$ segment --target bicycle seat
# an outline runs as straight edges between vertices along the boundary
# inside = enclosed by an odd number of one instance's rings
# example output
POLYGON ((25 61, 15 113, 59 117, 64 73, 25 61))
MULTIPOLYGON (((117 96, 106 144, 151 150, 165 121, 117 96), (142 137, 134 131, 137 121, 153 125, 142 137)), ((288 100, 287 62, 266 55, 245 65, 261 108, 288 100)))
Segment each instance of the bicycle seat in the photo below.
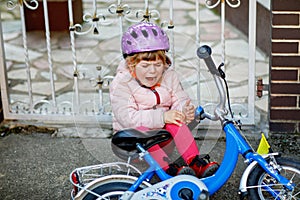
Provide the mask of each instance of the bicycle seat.
POLYGON ((138 156, 138 152, 136 146, 137 143, 141 144, 146 150, 155 145, 168 140, 171 138, 171 134, 166 130, 165 129, 151 130, 144 132, 134 129, 125 129, 115 133, 112 138, 111 143, 112 149, 115 154, 116 155, 121 158, 126 160, 129 156, 132 157, 136 157, 138 156))

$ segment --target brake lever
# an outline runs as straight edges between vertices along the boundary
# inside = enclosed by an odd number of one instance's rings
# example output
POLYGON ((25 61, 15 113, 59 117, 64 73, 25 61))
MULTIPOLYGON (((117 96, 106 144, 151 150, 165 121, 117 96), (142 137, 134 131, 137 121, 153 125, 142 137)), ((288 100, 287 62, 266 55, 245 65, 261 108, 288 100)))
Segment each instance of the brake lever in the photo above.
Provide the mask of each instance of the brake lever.
POLYGON ((223 71, 221 67, 225 66, 224 65, 224 63, 221 63, 218 68, 219 73, 221 78, 224 79, 226 78, 225 72, 223 71))

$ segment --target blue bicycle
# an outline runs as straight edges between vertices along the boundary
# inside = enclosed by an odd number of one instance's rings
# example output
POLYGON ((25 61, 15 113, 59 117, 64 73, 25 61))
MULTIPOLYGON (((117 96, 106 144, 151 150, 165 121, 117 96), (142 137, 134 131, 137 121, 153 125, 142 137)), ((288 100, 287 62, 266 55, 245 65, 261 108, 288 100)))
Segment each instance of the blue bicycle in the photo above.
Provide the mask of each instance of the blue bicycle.
MULTIPOLYGON (((216 67, 211 57, 211 48, 207 46, 203 46, 197 49, 197 56, 204 60, 213 77, 218 89, 220 97, 220 101, 213 114, 206 113, 200 105, 196 110, 196 116, 198 120, 208 119, 216 121, 220 121, 226 136, 226 148, 223 159, 218 169, 214 175, 204 178, 199 179, 191 175, 178 175, 173 177, 167 174, 149 154, 147 149, 154 145, 167 140, 172 136, 165 130, 160 130, 150 131, 146 134, 133 129, 129 129, 120 131, 115 134, 112 139, 112 147, 116 155, 122 158, 129 158, 127 163, 123 162, 108 163, 97 165, 78 168, 72 171, 70 175, 70 179, 74 187, 71 194, 72 199, 82 199, 86 200, 97 199, 107 199, 138 200, 142 199, 173 200, 181 199, 196 200, 202 200, 207 199, 222 187, 230 177, 234 170, 238 159, 239 154, 243 156, 248 164, 241 178, 239 189, 240 199, 248 198, 254 200, 261 200, 273 199, 278 200, 289 199, 291 200, 300 199, 300 191, 299 187, 300 173, 300 162, 294 160, 281 157, 278 153, 268 152, 262 155, 254 151, 239 130, 235 121, 226 118, 228 111, 225 106, 227 97, 223 85, 224 74, 221 69, 216 67), (130 159, 138 159, 146 161, 149 166, 144 172, 140 172, 137 168, 130 164, 130 159), (151 181, 155 175, 160 180, 152 184, 151 181)), ((268 145, 267 141, 263 137, 261 141, 268 145)), ((231 114, 230 103, 228 103, 229 110, 231 114)))

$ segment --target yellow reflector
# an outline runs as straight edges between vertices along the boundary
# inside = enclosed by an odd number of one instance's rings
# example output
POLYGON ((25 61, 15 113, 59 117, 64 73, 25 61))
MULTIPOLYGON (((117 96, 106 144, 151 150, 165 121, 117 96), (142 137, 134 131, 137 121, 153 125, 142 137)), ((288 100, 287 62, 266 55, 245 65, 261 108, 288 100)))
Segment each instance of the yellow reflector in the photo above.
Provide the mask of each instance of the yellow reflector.
POLYGON ((261 155, 268 154, 269 152, 269 150, 270 146, 263 133, 262 132, 262 136, 257 150, 257 153, 261 155))

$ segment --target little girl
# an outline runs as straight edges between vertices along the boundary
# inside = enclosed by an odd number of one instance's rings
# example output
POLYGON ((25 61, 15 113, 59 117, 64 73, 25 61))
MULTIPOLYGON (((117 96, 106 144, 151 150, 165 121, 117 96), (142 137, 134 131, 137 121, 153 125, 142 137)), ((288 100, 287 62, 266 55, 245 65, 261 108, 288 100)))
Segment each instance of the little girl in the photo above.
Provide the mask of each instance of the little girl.
POLYGON ((180 168, 174 164, 170 164, 168 157, 167 147, 174 143, 178 151, 188 166, 193 169, 197 177, 202 177, 210 175, 218 168, 218 163, 208 163, 203 159, 199 157, 199 151, 195 141, 191 132, 186 125, 194 119, 195 108, 191 103, 190 99, 181 86, 179 79, 175 71, 171 67, 171 62, 166 53, 169 49, 169 40, 167 35, 161 28, 154 24, 146 22, 142 22, 131 26, 123 35, 122 40, 122 52, 125 59, 119 63, 116 75, 110 86, 110 94, 113 116, 113 127, 115 131, 127 128, 135 128, 144 131, 151 129, 159 129, 163 128, 167 130, 171 133, 173 141, 151 147, 148 151, 167 173, 174 175, 180 173, 180 168))

